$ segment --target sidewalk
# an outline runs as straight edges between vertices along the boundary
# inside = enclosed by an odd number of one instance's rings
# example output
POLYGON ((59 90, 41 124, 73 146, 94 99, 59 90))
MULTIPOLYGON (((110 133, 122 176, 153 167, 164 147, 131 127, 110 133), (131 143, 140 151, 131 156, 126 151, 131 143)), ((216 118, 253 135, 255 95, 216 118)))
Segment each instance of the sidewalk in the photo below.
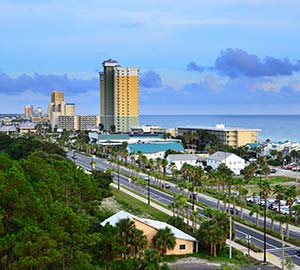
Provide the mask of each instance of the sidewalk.
MULTIPOLYGON (((147 204, 147 199, 139 195, 126 189, 121 186, 119 190, 147 204)), ((269 253, 267 253, 267 262, 271 263, 271 264, 281 268, 281 260, 273 255, 269 253)), ((170 216, 173 216, 173 212, 152 201, 151 201, 150 205, 154 208, 155 208, 165 213, 170 216)), ((233 241, 231 243, 233 248, 234 248, 240 251, 247 256, 248 252, 248 251, 247 247, 245 247, 233 241)), ((250 253, 250 257, 251 257, 259 261, 263 261, 263 253, 257 253, 251 250, 250 253)), ((113 183, 111 185, 115 188, 117 188, 117 184, 113 183)), ((300 270, 300 267, 296 266, 293 270, 300 270)), ((230 242, 227 238, 226 244, 229 246, 230 242)), ((197 223, 197 228, 199 228, 199 226, 197 223)), ((184 219, 185 223, 187 223, 186 219, 185 221, 184 219)))

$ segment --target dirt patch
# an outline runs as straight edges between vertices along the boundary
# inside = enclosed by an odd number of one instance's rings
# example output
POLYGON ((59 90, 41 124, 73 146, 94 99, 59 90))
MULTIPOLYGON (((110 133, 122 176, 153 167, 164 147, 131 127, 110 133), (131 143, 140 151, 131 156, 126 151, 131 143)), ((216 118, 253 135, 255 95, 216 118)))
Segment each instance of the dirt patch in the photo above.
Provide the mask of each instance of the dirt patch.
POLYGON ((117 202, 115 198, 113 197, 109 197, 102 200, 100 205, 99 206, 100 210, 103 210, 111 212, 116 213, 122 210, 123 210, 123 206, 117 202))
POLYGON ((201 270, 208 269, 206 270, 212 269, 210 270, 216 269, 220 269, 221 265, 220 263, 215 263, 209 262, 209 261, 204 259, 198 258, 188 257, 190 258, 186 258, 178 259, 176 262, 168 263, 168 266, 173 270, 201 270))

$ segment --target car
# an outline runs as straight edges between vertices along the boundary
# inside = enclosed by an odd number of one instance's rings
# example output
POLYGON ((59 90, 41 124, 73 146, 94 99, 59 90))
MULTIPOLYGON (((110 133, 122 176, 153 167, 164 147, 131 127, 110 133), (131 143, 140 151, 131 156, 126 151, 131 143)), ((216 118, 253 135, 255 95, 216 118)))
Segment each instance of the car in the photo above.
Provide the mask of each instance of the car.
POLYGON ((296 256, 300 257, 300 249, 297 249, 296 252, 296 256))
POLYGON ((235 209, 232 207, 229 208, 228 209, 227 207, 226 212, 230 212, 230 214, 234 215, 234 211, 235 213, 235 215, 239 215, 240 211, 236 209, 235 209))
POLYGON ((193 193, 195 194, 190 194, 189 198, 190 197, 191 200, 193 198, 195 201, 197 198, 197 193, 193 193))
POLYGON ((162 187, 168 189, 170 188, 170 185, 167 183, 163 184, 162 183, 162 187))
POLYGON ((270 173, 276 173, 278 171, 274 168, 272 168, 271 170, 270 168, 270 173))

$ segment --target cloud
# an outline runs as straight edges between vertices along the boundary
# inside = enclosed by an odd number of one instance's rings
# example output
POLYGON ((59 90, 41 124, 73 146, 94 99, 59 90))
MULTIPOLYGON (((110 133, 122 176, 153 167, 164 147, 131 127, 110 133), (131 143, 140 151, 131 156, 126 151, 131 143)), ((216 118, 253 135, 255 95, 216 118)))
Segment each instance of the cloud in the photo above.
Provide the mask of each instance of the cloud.
POLYGON ((190 62, 187 66, 187 71, 196 71, 200 72, 204 71, 205 67, 197 65, 195 62, 190 62))
MULTIPOLYGON (((241 76, 251 77, 254 78, 258 77, 275 76, 283 76, 292 75, 292 73, 300 71, 300 62, 299 60, 294 63, 287 58, 279 59, 272 57, 268 56, 261 60, 258 56, 249 53, 241 49, 233 49, 229 48, 224 51, 222 51, 220 56, 216 58, 214 65, 211 68, 207 67, 207 69, 214 70, 222 75, 228 76, 231 78, 235 78, 241 76)), ((205 67, 197 65, 194 61, 187 65, 187 71, 197 71, 201 72, 205 70, 205 67)))
POLYGON ((13 78, 4 73, 0 73, 0 93, 13 94, 24 92, 25 90, 29 90, 43 94, 49 94, 50 96, 51 91, 55 89, 67 93, 80 93, 85 92, 91 90, 99 89, 99 79, 95 77, 90 79, 77 79, 69 78, 67 74, 61 75, 47 75, 35 74, 31 76, 24 74, 16 78, 13 78))
POLYGON ((147 71, 140 74, 139 81, 141 87, 148 88, 154 88, 161 87, 162 85, 162 81, 160 75, 154 71, 150 71, 152 70, 148 71, 147 71))
POLYGON ((221 54, 216 60, 214 66, 215 70, 221 73, 233 78, 242 75, 249 77, 277 76, 280 75, 290 75, 294 72, 300 70, 300 62, 292 63, 288 58, 281 59, 277 59, 273 57, 266 57, 265 59, 261 59, 254 54, 250 54, 243 50, 239 49, 228 49, 221 52, 221 54))

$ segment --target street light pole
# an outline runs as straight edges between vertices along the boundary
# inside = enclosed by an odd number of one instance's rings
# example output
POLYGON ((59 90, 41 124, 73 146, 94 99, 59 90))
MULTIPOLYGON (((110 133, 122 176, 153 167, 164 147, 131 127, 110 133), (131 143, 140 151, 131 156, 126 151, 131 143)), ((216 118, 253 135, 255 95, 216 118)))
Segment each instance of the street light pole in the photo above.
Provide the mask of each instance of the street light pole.
POLYGON ((246 235, 247 242, 248 252, 248 256, 250 256, 250 249, 251 235, 246 235))
POLYGON ((120 179, 119 166, 119 162, 117 163, 118 165, 118 190, 120 190, 120 179))
POLYGON ((195 205, 195 200, 194 195, 195 197, 194 188, 194 179, 192 182, 192 211, 194 211, 195 205))
POLYGON ((148 182, 147 180, 148 184, 148 205, 150 205, 150 179, 148 175, 148 182))
POLYGON ((266 219, 267 203, 267 199, 265 195, 264 202, 265 200, 264 211, 264 261, 266 264, 266 241, 267 243, 266 234, 266 219))
POLYGON ((229 259, 233 258, 232 257, 232 218, 230 213, 229 218, 229 259))

